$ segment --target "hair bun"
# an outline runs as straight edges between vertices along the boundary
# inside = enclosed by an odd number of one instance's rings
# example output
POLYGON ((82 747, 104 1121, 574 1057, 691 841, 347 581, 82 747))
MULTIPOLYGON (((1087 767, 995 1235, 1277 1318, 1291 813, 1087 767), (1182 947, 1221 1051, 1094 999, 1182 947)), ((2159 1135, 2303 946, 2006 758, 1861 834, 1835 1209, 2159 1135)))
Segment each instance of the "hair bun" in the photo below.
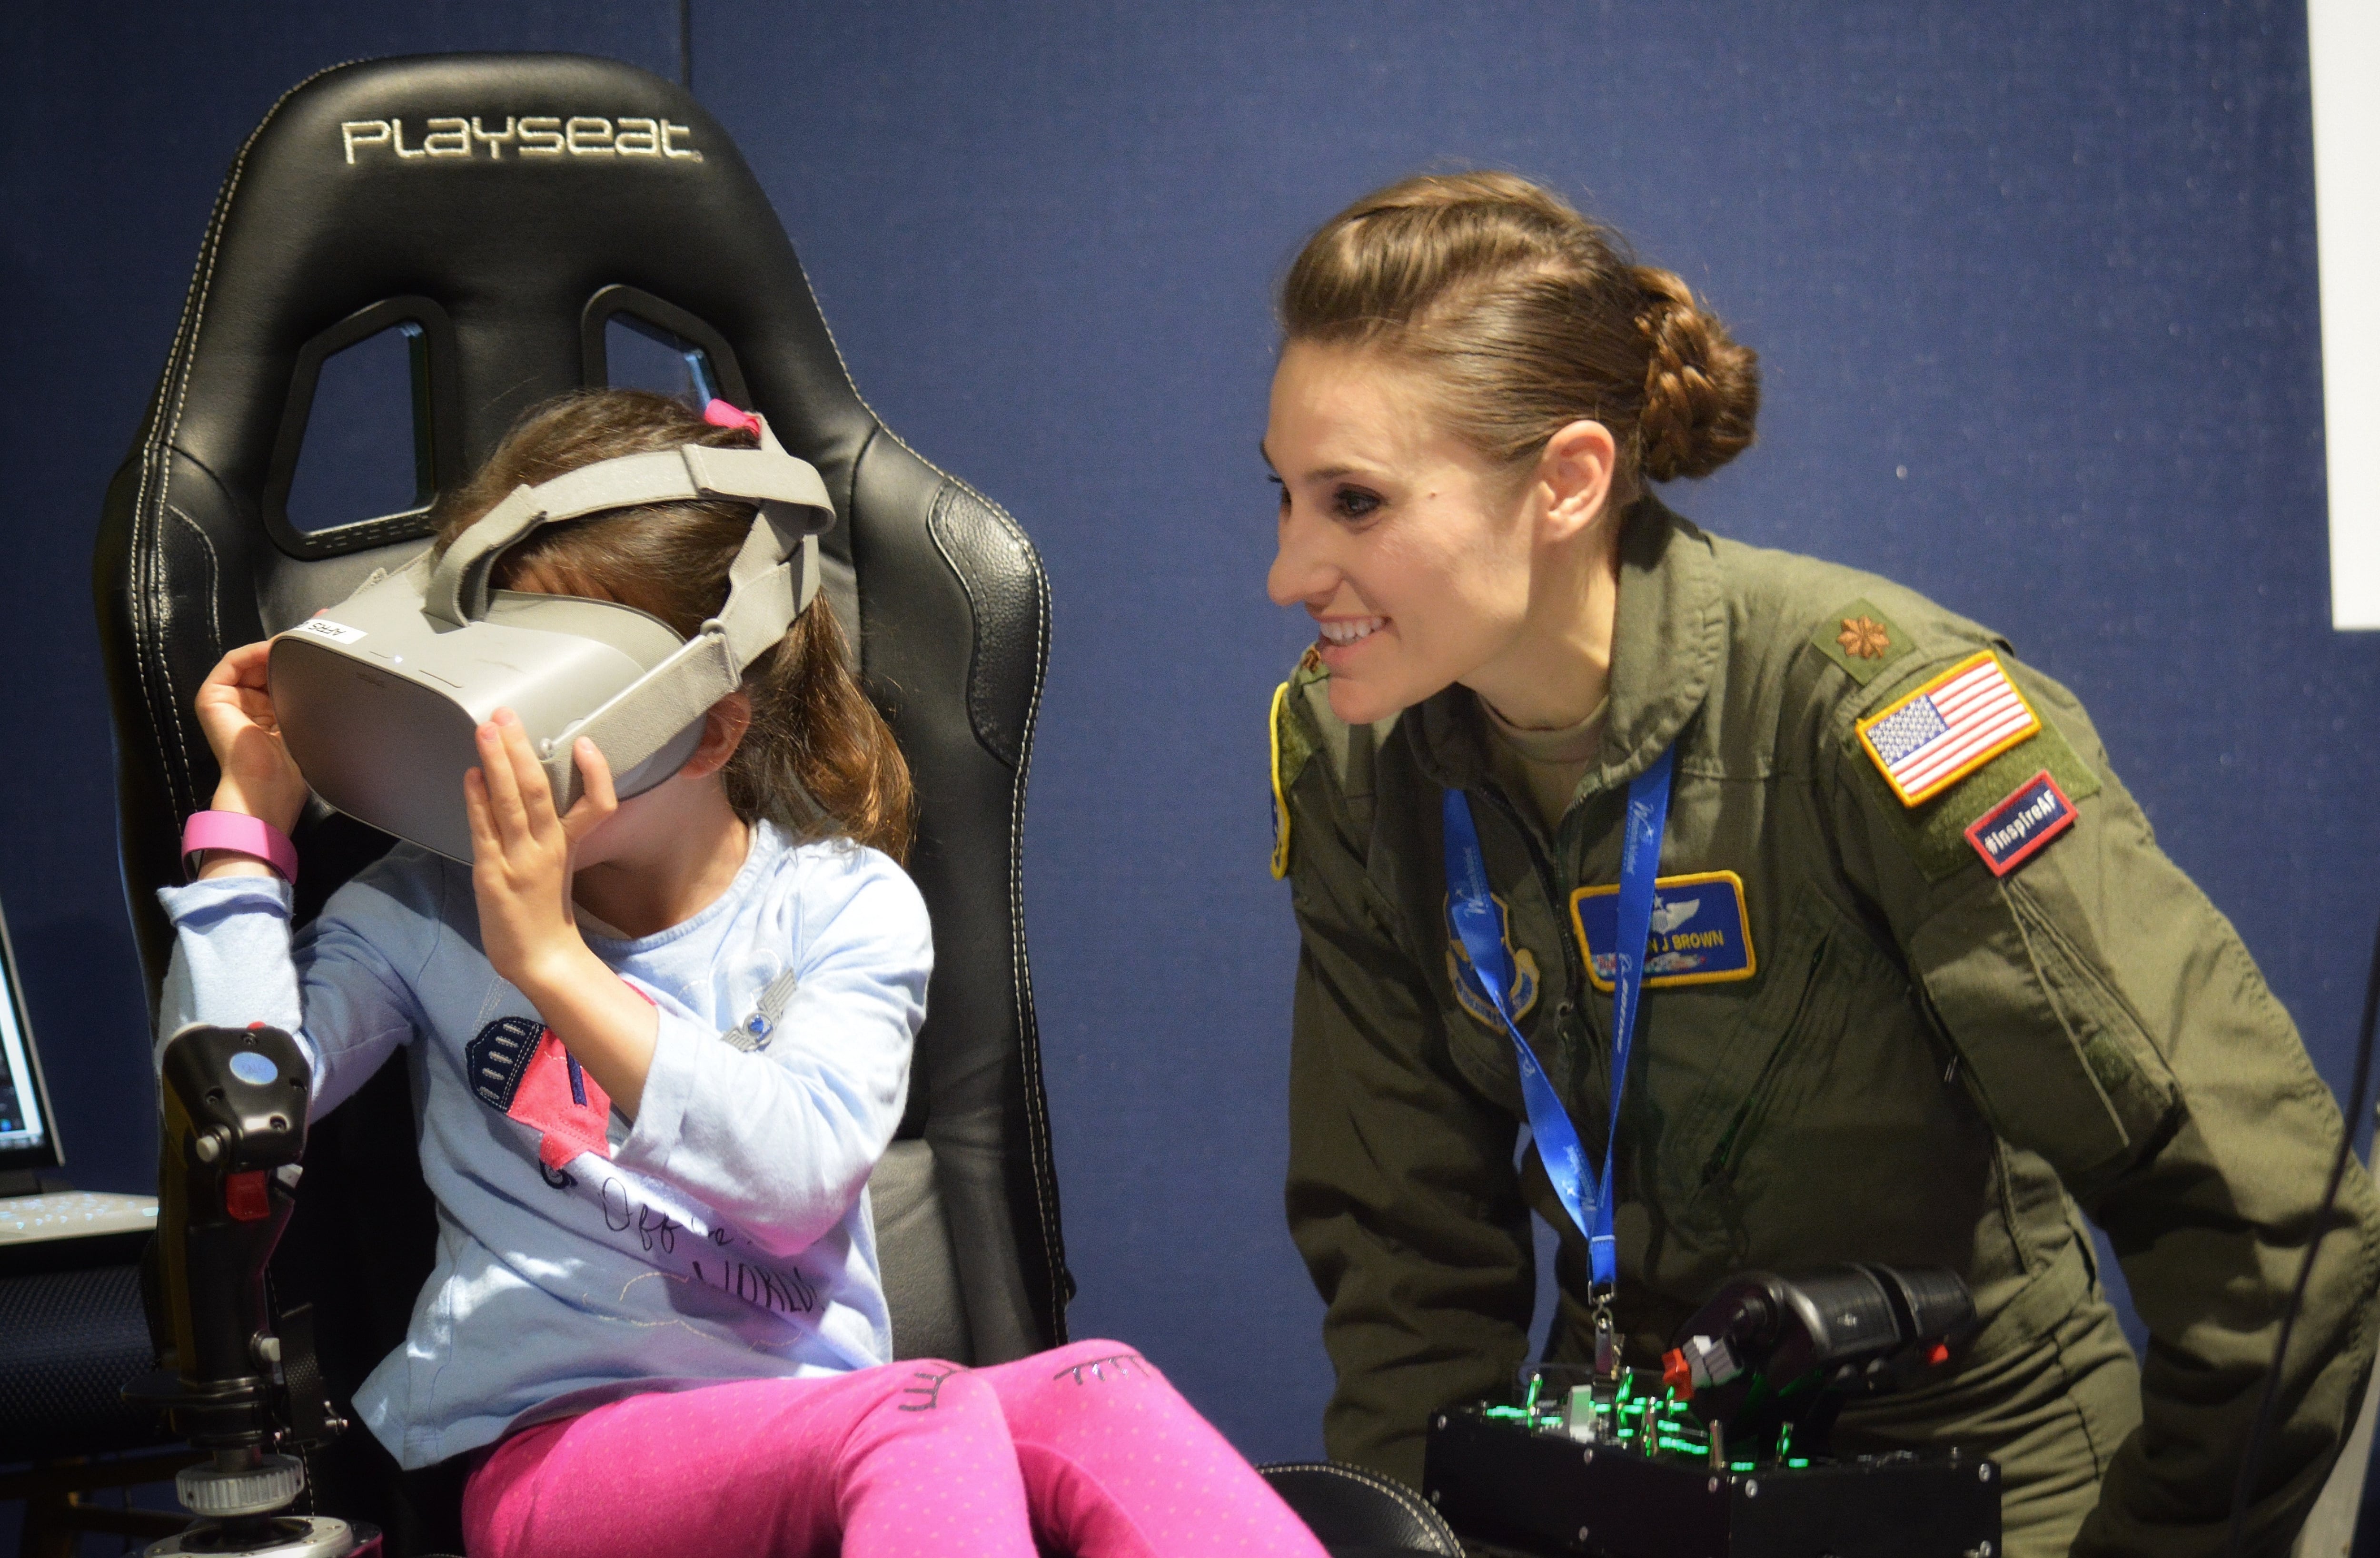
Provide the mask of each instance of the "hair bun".
POLYGON ((1630 272, 1645 297, 1637 323, 1648 344, 1644 411, 1640 421, 1641 469, 1652 481, 1706 477, 1752 443, 1760 397, 1757 354, 1733 341, 1722 324, 1697 305, 1687 284, 1672 272, 1638 265, 1630 272))

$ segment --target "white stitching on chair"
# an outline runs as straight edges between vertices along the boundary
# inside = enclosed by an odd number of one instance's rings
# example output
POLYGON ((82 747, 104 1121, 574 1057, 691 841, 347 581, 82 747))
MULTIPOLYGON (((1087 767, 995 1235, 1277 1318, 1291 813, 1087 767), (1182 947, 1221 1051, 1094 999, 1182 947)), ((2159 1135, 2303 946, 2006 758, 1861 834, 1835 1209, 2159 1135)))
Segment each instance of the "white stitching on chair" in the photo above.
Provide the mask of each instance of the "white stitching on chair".
MULTIPOLYGON (((947 512, 947 500, 954 493, 972 498, 1023 556, 1034 578, 1036 634, 1034 668, 1012 783, 1008 877, 1012 943, 1012 996, 1020 1015, 1019 1054, 1027 1052, 1022 1017, 1033 1010, 1028 953, 1026 947, 1022 887, 1022 815, 1030 760, 1030 743, 1046 673, 1050 613, 1047 576, 1028 538, 1006 512, 964 481, 941 472, 943 484, 929 513, 929 530, 939 555, 957 578, 973 612, 983 607, 952 549, 933 531, 934 516, 947 512)), ((1047 1138, 1047 1098, 1038 1063, 1038 1021, 1033 1021, 1029 1060, 1023 1067, 1027 1114, 1028 1152, 1034 1175, 1037 1211, 1046 1246, 1053 1256, 1052 1281, 1063 1283, 1061 1222, 1054 1200, 1054 1169, 1041 1145, 1047 1138)), ((1065 1336, 1062 1293, 1055 1306, 1060 1340, 1065 1336)), ((972 685, 976 666, 970 658, 969 716, 974 719, 972 685)), ((976 727, 978 742, 990 748, 980 726, 976 727)))
MULTIPOLYGON (((1260 1475, 1269 1472, 1320 1472, 1352 1480, 1390 1498, 1436 1537, 1454 1535, 1442 1516, 1402 1483, 1344 1463, 1327 1461, 1270 1463, 1257 1468, 1260 1475)), ((1441 1546, 1438 1549, 1443 1558, 1460 1558, 1462 1549, 1458 1540, 1453 1547, 1441 1546)))
MULTIPOLYGON (((1031 979, 1026 938, 1022 872, 1023 814, 1030 765, 1032 737, 1045 682, 1050 628, 1050 598, 1047 574, 1024 532, 1002 509, 985 499, 985 506, 1009 527, 1026 554, 1036 582, 1038 630, 1033 680, 1012 789, 1011 841, 1009 870, 1014 990, 1020 1018, 1033 1012, 1031 979)), ((1038 1018, 1032 1021, 1032 1046, 1025 1069, 1028 1111, 1028 1145, 1033 1160, 1038 1204, 1043 1226, 1044 1247, 1050 1256, 1056 1340, 1062 1344, 1067 1337, 1062 1235, 1053 1194, 1054 1169, 1048 1160, 1047 1099, 1038 1065, 1038 1018)), ((1028 1035, 1020 1031, 1020 1051, 1028 1035)))
MULTIPOLYGON (((801 272, 806 293, 853 397, 876 424, 876 429, 942 479, 963 489, 1004 522, 1033 564, 1039 618, 1035 670, 1012 791, 1009 874, 1014 997, 1020 1017, 1019 1051, 1025 1051, 1024 1014, 1031 1012, 1031 977, 1026 943, 1022 872, 1023 812, 1034 729, 1045 681, 1050 629, 1050 594, 1046 569, 1021 526, 996 503, 908 445, 874 409, 858 389, 804 269, 801 272)), ((1045 1250, 1050 1254, 1055 1346, 1068 1340, 1062 1233, 1054 1202, 1054 1169, 1042 1144, 1047 1139, 1047 1103, 1038 1064, 1037 1020, 1033 1021, 1032 1057, 1024 1068, 1028 1117, 1028 1141, 1045 1250)), ((857 467, 868 446, 865 440, 854 462, 853 501, 856 504, 857 467)))
MULTIPOLYGON (((191 358, 203 317, 225 218, 240 184, 250 150, 288 101, 314 81, 357 62, 350 60, 310 75, 283 94, 242 144, 216 201, 168 358, 166 380, 173 386, 172 407, 165 426, 154 426, 144 448, 140 479, 135 497, 132 535, 134 663, 155 726, 157 696, 150 682, 148 660, 151 646, 143 646, 148 576, 152 571, 159 588, 163 588, 162 524, 146 526, 154 538, 151 566, 143 567, 142 537, 152 482, 161 506, 165 502, 171 481, 171 460, 188 383, 191 358)), ((180 767, 168 767, 169 799, 186 813, 198 808, 188 785, 189 757, 161 634, 152 645, 159 682, 163 684, 180 767)))
POLYGON ((167 503, 163 505, 165 513, 181 521, 206 550, 209 573, 207 598, 211 643, 214 658, 220 659, 225 648, 219 613, 219 596, 222 574, 219 556, 209 533, 177 505, 167 503))

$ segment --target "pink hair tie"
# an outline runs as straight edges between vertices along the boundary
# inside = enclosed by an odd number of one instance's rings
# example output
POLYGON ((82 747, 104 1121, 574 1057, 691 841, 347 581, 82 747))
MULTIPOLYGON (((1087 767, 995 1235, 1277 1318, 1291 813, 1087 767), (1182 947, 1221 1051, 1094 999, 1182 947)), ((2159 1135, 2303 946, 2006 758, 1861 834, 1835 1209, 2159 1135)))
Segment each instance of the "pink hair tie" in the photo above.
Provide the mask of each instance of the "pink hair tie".
POLYGON ((757 439, 762 436, 762 421, 758 414, 740 410, 722 399, 713 398, 707 403, 703 413, 704 420, 710 425, 724 428, 740 428, 749 432, 757 439))

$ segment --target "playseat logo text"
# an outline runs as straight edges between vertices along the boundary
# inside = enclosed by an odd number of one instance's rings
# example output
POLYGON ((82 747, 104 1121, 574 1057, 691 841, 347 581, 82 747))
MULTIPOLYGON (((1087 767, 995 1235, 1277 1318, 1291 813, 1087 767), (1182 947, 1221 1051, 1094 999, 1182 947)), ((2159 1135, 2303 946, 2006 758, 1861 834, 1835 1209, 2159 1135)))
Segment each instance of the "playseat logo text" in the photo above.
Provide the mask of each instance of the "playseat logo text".
POLYGON ((483 147, 488 158, 500 161, 508 146, 516 157, 650 157, 702 162, 702 152, 684 143, 690 127, 650 117, 610 118, 588 115, 505 116, 500 128, 491 129, 476 115, 428 117, 418 143, 408 145, 406 120, 397 118, 345 121, 340 127, 346 163, 357 166, 359 151, 370 157, 468 159, 479 156, 483 147))

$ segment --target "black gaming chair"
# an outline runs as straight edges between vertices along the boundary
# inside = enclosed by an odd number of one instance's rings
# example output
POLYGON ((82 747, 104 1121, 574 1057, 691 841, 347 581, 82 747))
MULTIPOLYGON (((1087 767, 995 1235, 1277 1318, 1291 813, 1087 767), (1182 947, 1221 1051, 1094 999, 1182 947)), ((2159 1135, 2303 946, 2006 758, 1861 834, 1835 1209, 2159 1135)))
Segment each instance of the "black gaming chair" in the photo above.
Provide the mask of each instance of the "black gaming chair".
MULTIPOLYGON (((900 1137, 870 1183, 897 1354, 992 1363, 1062 1343, 1072 1283, 1064 1265, 1023 929, 1019 861, 1024 786, 1048 643, 1047 584, 1031 545, 1008 515, 893 438, 856 394, 778 221, 725 134, 686 94, 641 70, 597 58, 516 55, 406 58, 327 70, 287 93, 242 149, 217 202, 158 394, 105 503, 94 574, 116 733, 123 872, 153 1007, 171 944, 153 889, 179 878, 178 830, 217 779, 188 711, 196 687, 225 649, 301 620, 422 546, 429 499, 472 469, 521 409, 567 389, 607 382, 615 322, 676 355, 700 388, 766 414, 787 448, 820 469, 839 513, 824 541, 826 589, 914 772, 920 818, 910 869, 934 917, 937 961, 900 1137), (291 496, 326 359, 395 327, 408 344, 417 493, 403 513, 346 515, 328 526, 294 522, 291 496)), ((298 1209, 272 1274, 284 1310, 310 1305, 320 1368, 338 1403, 400 1339, 431 1261, 435 1215, 415 1158, 409 1078, 394 1064, 312 1129, 298 1209)), ((313 1495, 324 1510, 382 1526, 395 1554, 458 1547, 459 1464, 407 1475, 359 1428, 310 1459, 313 1495)), ((1336 1553, 1455 1553, 1453 1534, 1411 1492, 1349 1467, 1300 1464, 1266 1472, 1336 1553)), ((326 812, 300 825, 299 920, 391 840, 326 812)))
MULTIPOLYGON (((386 60, 327 70, 287 93, 243 147, 217 201, 162 382, 104 507, 94 578, 116 734, 123 873, 153 1005, 171 940, 152 890, 180 878, 179 827, 209 799, 217 773, 189 714, 194 690, 223 651, 301 620, 422 544, 427 499, 470 470, 525 406, 606 377, 615 317, 686 357, 700 382, 768 416, 787 448, 820 469, 839 513, 824 540, 826 591, 912 767, 920 807, 913 873, 937 925, 937 959, 901 1137, 872 1185, 898 1351, 990 1363, 1062 1342, 1071 1282, 1064 1265, 1021 914, 1019 858, 1026 770, 1048 646, 1047 584, 1033 548, 1008 515, 888 432, 855 392, 779 221, 730 140, 692 99, 656 77, 612 61, 553 54, 386 60), (407 511, 301 529, 288 505, 319 372, 327 356, 395 325, 410 344, 419 494, 407 511)), ((295 1221, 273 1272, 279 1301, 314 1303, 321 1363, 340 1402, 400 1336, 432 1254, 433 1212, 415 1162, 407 1078, 394 1065, 316 1128, 295 1221)), ((313 1466, 322 1506, 387 1528, 399 1552, 455 1544, 455 1475, 403 1477, 360 1426, 313 1466)), ((300 918, 390 841, 346 818, 322 814, 301 826, 300 918)))

